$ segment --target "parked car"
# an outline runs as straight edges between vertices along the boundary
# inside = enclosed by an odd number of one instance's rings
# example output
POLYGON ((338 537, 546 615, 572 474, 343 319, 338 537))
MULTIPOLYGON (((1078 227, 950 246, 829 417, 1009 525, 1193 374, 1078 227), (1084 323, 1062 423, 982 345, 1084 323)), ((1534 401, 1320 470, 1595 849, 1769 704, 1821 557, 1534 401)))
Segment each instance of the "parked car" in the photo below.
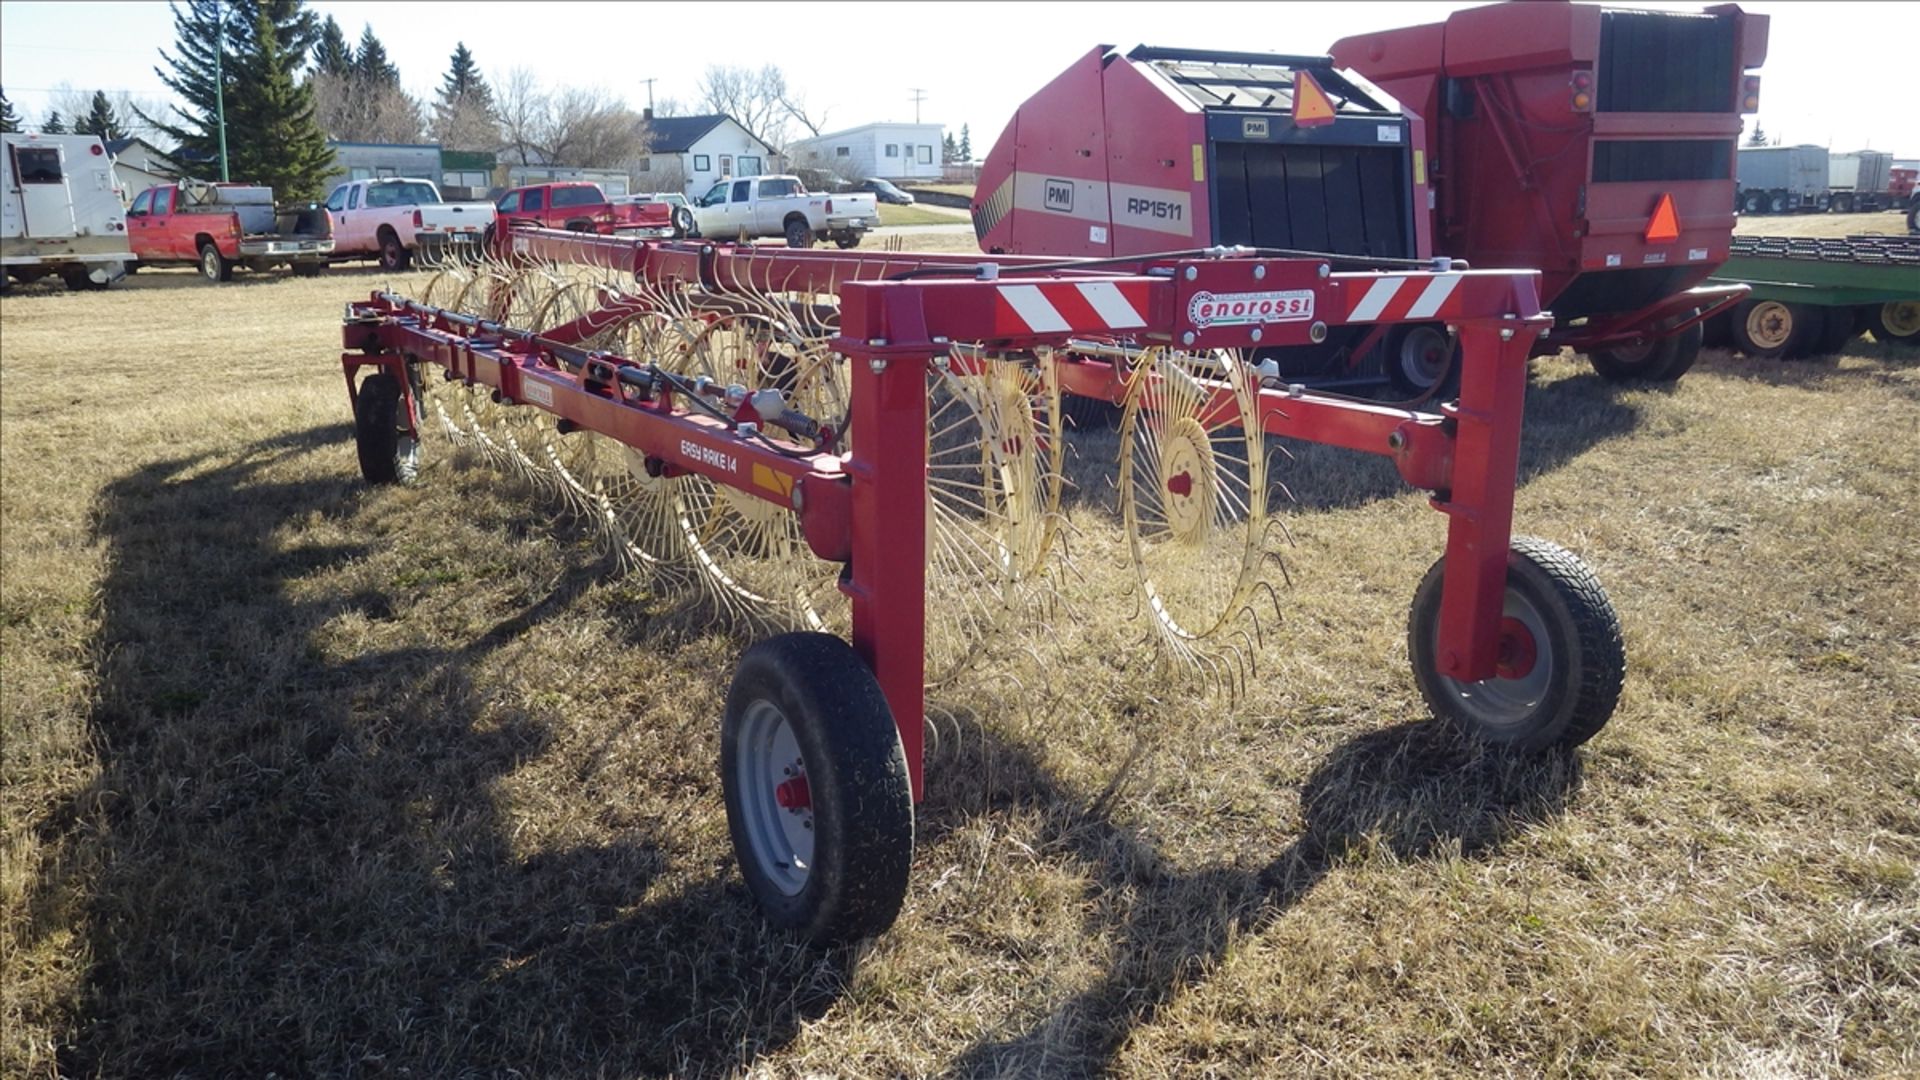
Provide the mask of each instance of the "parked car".
POLYGON ((377 257, 383 270, 405 271, 417 255, 434 264, 448 257, 473 257, 479 253, 483 234, 496 217, 492 203, 445 203, 437 186, 425 179, 392 178, 350 181, 336 186, 325 203, 332 220, 335 259, 377 257))
POLYGON ((714 238, 782 236, 792 248, 809 248, 818 240, 831 240, 843 249, 857 246, 868 229, 878 226, 878 213, 872 194, 811 195, 793 175, 771 175, 725 180, 713 186, 696 204, 695 215, 700 234, 714 238))
POLYGON ((697 227, 690 200, 684 194, 677 192, 644 193, 613 200, 617 204, 628 202, 664 204, 670 208, 670 220, 678 236, 697 235, 697 227))
POLYGON ((323 270, 332 252, 331 217, 323 207, 307 203, 277 209, 270 187, 188 180, 149 188, 136 198, 126 214, 132 250, 140 266, 180 264, 196 265, 207 281, 228 282, 236 265, 259 271, 287 264, 296 276, 315 276, 323 270))
POLYGON ((608 198, 598 184, 587 182, 555 182, 509 189, 495 202, 496 220, 510 225, 533 226, 610 235, 616 233, 654 238, 667 238, 673 236, 672 208, 665 203, 625 201, 616 203, 608 198))
POLYGON ((878 202, 897 205, 913 205, 916 201, 914 196, 886 180, 878 178, 868 178, 855 185, 853 190, 873 194, 878 202))
POLYGON ((125 211, 113 184, 112 161, 97 136, 9 133, 0 152, 0 276, 25 283, 57 273, 70 290, 104 289, 124 274, 132 261, 125 211))

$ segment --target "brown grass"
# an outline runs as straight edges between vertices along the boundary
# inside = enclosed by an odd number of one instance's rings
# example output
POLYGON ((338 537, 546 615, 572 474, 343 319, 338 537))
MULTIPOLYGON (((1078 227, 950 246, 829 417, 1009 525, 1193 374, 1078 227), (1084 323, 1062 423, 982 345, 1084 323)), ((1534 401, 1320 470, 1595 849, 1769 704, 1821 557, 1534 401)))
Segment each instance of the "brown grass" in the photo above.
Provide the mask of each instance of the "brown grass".
POLYGON ((1795 237, 1841 237, 1860 234, 1907 235, 1903 210, 1871 213, 1838 214, 1742 215, 1737 220, 1735 233, 1795 237))
POLYGON ((912 892, 896 929, 864 948, 815 956, 762 929, 732 864, 715 770, 720 697, 742 639, 609 573, 576 530, 493 473, 438 459, 418 489, 368 491, 357 480, 337 351, 340 305, 387 279, 338 271, 312 282, 268 278, 212 288, 183 273, 146 273, 106 294, 12 294, 0 308, 0 644, 4 650, 4 992, 0 999, 0 1074, 11 1076, 1258 1075, 1896 1076, 1920 1072, 1920 517, 1920 369, 1915 356, 1862 341, 1838 362, 1761 364, 1713 352, 1672 391, 1611 388, 1571 358, 1540 363, 1532 386, 1519 525, 1581 551, 1608 585, 1626 628, 1632 674, 1613 726, 1570 759, 1516 762, 1460 745, 1423 720, 1401 642, 1407 599, 1441 544, 1442 520, 1375 463, 1308 446, 1282 473, 1298 495, 1285 622, 1269 633, 1252 693, 1231 707, 1156 678, 1119 588, 1107 434, 1076 435, 1075 580, 1051 629, 1008 644, 963 688, 940 695, 912 892))

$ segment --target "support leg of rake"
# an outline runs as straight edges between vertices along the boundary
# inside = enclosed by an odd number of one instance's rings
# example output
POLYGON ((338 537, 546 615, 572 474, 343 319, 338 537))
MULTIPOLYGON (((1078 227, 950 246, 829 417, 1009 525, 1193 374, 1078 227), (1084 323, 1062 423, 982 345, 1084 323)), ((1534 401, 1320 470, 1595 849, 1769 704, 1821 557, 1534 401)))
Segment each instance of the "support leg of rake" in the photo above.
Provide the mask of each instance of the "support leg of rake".
POLYGON ((893 356, 861 348, 846 350, 852 373, 852 430, 858 432, 848 470, 852 477, 853 536, 851 581, 842 584, 851 601, 854 646, 873 671, 888 702, 899 731, 916 803, 924 797, 923 758, 925 619, 927 469, 925 455, 927 420, 926 357, 893 356))

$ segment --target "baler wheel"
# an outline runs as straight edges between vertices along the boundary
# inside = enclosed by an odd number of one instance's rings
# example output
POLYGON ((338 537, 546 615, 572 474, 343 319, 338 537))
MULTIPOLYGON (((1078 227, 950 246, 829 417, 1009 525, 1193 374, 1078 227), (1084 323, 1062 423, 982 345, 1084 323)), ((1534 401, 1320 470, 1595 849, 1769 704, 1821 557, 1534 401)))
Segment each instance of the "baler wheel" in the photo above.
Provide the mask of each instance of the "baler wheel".
POLYGON ((894 923, 905 897, 914 848, 914 808, 904 750, 889 706, 872 672, 844 640, 824 633, 791 633, 761 641, 743 654, 728 691, 721 738, 721 773, 730 834, 748 888, 768 923, 822 945, 856 940, 882 932, 894 923))
POLYGON ((407 434, 401 416, 403 399, 399 382, 389 373, 380 372, 363 379, 355 395, 355 437, 357 454, 364 480, 375 485, 414 483, 418 470, 418 442, 407 434))
POLYGON ((1436 400, 1451 397, 1460 380, 1461 350, 1440 324, 1412 324, 1396 327, 1387 335, 1384 362, 1389 381, 1396 391, 1409 398, 1431 394, 1436 400))
MULTIPOLYGON (((1614 382, 1642 381, 1649 382, 1675 382, 1692 367, 1704 342, 1704 323, 1697 323, 1686 330, 1659 340, 1628 347, 1597 349, 1589 354, 1589 359, 1596 372, 1604 379, 1614 382)), ((1693 317, 1690 311, 1685 317, 1693 317)))
POLYGON ((1619 619, 1593 571, 1569 551, 1544 540, 1515 536, 1509 548, 1499 661, 1495 677, 1476 682, 1459 682, 1442 674, 1437 650, 1445 557, 1435 563, 1415 593, 1409 616, 1409 654, 1415 680, 1434 716, 1486 742, 1532 753, 1586 742, 1601 730, 1614 712, 1625 676, 1625 655, 1619 619))
POLYGON ((1120 429, 1118 491, 1129 555, 1143 603, 1159 642, 1172 657, 1197 667, 1221 671, 1212 642, 1224 642, 1236 628, 1261 586, 1267 551, 1268 468, 1255 379, 1249 366, 1230 356, 1154 350, 1137 365, 1129 383, 1120 429))

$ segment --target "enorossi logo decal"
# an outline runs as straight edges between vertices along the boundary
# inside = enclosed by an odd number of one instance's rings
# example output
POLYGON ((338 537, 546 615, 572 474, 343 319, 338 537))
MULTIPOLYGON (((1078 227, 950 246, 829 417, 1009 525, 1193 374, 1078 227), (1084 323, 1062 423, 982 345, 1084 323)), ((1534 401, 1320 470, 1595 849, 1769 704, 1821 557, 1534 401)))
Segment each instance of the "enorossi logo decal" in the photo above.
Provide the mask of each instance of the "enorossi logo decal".
POLYGON ((1310 290, 1281 291, 1216 294, 1206 291, 1197 292, 1189 301, 1187 312, 1189 322, 1197 329, 1219 326, 1248 325, 1310 320, 1314 314, 1314 293, 1310 290))

